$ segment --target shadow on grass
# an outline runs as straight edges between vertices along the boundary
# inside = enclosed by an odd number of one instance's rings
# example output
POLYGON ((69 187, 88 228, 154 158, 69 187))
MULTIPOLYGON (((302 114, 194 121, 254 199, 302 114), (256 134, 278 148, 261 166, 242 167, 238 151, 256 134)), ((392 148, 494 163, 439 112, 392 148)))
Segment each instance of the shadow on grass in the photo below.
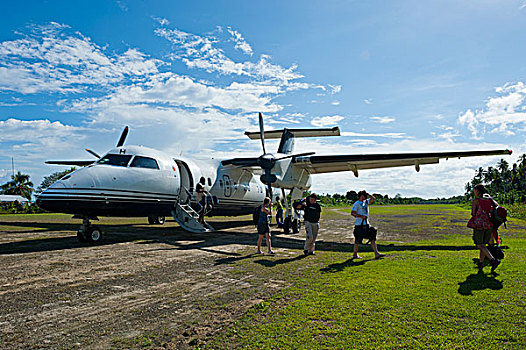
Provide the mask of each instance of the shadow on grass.
POLYGON ((253 261, 256 263, 266 267, 272 267, 283 264, 288 263, 306 258, 306 257, 303 253, 300 255, 296 256, 292 258, 285 258, 274 260, 264 260, 264 259, 253 261))
POLYGON ((459 282, 458 293, 465 296, 473 295, 473 291, 478 290, 490 289, 495 290, 499 290, 503 288, 503 285, 501 281, 495 279, 496 275, 497 274, 487 275, 482 272, 478 273, 469 275, 464 282, 459 282))
POLYGON ((341 263, 337 263, 333 264, 319 270, 323 272, 324 273, 333 273, 340 272, 347 268, 352 267, 360 266, 364 265, 367 261, 371 261, 374 259, 357 259, 351 258, 341 263))
MULTIPOLYGON (((214 264, 215 265, 230 264, 234 264, 239 261, 251 258, 255 256, 259 256, 261 254, 253 253, 252 254, 248 254, 243 256, 237 256, 225 258, 217 259, 214 264)), ((233 254, 232 252, 231 255, 233 254)))

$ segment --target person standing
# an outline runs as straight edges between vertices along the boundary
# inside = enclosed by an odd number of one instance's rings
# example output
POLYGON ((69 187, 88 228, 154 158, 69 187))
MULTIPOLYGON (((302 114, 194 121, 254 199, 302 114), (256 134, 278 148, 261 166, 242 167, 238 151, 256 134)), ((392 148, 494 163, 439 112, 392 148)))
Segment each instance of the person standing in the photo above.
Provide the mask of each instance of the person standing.
POLYGON ((201 177, 199 182, 197 183, 196 188, 196 199, 200 206, 200 210, 198 211, 199 217, 198 219, 199 223, 203 224, 205 223, 204 219, 206 207, 206 197, 205 199, 207 192, 205 186, 206 181, 204 177, 201 177))
POLYGON ((375 197, 369 194, 364 190, 358 192, 358 200, 353 205, 351 213, 356 219, 353 234, 355 238, 354 242, 353 259, 358 259, 362 258, 358 254, 359 245, 363 243, 363 239, 365 238, 369 240, 375 254, 375 259, 378 259, 386 255, 378 252, 376 241, 376 230, 369 226, 369 205, 375 202, 375 197))
MULTIPOLYGON (((479 250, 479 258, 478 267, 479 271, 482 271, 484 264, 485 256, 490 260, 491 268, 491 272, 494 272, 495 270, 501 262, 500 260, 493 257, 493 256, 486 246, 490 241, 492 237, 492 228, 488 229, 473 229, 473 240, 476 246, 479 250)), ((486 214, 489 219, 490 215, 490 212, 496 204, 487 192, 486 187, 482 184, 477 184, 474 189, 474 193, 475 197, 472 202, 472 209, 471 213, 472 217, 475 217, 479 208, 486 214)))
POLYGON ((280 197, 276 197, 276 203, 275 201, 276 211, 276 221, 278 228, 282 228, 283 226, 283 210, 284 208, 282 203, 280 199, 280 197))
POLYGON ((304 222, 306 233, 306 238, 304 246, 304 255, 315 255, 315 242, 317 238, 319 230, 319 222, 321 214, 321 208, 317 201, 317 196, 315 193, 311 193, 301 205, 301 207, 304 211, 304 222))
POLYGON ((262 255, 261 246, 264 235, 265 237, 269 255, 270 254, 275 254, 272 250, 271 243, 271 235, 269 223, 269 217, 271 214, 271 200, 268 196, 264 200, 263 205, 260 206, 260 210, 258 218, 257 227, 258 235, 259 235, 257 243, 257 253, 262 255))

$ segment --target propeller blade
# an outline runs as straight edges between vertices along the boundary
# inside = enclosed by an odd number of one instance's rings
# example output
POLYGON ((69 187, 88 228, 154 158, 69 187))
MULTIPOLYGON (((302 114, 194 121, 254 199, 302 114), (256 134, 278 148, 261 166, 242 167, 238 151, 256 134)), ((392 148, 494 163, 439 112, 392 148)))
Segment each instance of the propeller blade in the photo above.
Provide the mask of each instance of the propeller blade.
POLYGON ((126 126, 123 131, 117 144, 116 147, 119 147, 123 146, 124 143, 127 136, 129 130, 128 126, 126 126))
POLYGON ((97 158, 101 159, 100 158, 100 156, 95 152, 89 149, 85 149, 87 152, 91 154, 97 158))
POLYGON ((264 155, 265 154, 266 154, 264 138, 264 131, 263 118, 261 112, 259 112, 259 121, 260 133, 262 145, 264 155))
POLYGON ((235 159, 224 160, 220 163, 224 166, 230 165, 239 166, 249 167, 254 166, 259 166, 258 162, 259 158, 233 158, 235 159))

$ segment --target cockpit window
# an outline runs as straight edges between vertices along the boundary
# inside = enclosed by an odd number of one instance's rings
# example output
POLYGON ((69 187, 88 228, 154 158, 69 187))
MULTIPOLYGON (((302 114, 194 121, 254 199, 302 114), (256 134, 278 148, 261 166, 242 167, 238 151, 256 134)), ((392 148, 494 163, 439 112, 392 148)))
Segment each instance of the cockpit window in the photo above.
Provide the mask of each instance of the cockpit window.
POLYGON ((130 167, 144 168, 153 169, 159 169, 159 167, 156 160, 152 158, 140 156, 135 156, 135 157, 130 165, 130 167))
POLYGON ((99 164, 118 166, 121 166, 126 167, 130 160, 132 156, 130 155, 129 155, 108 154, 96 162, 99 164))

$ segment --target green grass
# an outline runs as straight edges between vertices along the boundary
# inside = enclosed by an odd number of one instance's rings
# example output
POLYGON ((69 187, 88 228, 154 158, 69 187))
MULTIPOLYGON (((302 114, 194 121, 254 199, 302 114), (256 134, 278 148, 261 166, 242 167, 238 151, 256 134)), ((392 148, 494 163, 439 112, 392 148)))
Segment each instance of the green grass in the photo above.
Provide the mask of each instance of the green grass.
MULTIPOLYGON (((487 348, 502 349, 526 349, 526 248, 525 231, 526 223, 514 219, 515 232, 505 239, 505 259, 495 275, 486 267, 483 274, 478 274, 472 259, 478 256, 469 236, 455 233, 436 239, 387 245, 383 241, 381 248, 389 256, 380 260, 373 260, 371 252, 364 252, 362 260, 350 260, 350 252, 318 251, 316 256, 303 259, 294 264, 280 265, 282 278, 292 278, 294 284, 252 308, 229 329, 208 343, 207 348, 292 349, 477 349, 487 348)), ((374 215, 410 215, 423 224, 425 220, 416 215, 431 211, 450 218, 466 217, 466 210, 450 205, 416 205, 399 207, 380 207, 374 209, 374 215)))

